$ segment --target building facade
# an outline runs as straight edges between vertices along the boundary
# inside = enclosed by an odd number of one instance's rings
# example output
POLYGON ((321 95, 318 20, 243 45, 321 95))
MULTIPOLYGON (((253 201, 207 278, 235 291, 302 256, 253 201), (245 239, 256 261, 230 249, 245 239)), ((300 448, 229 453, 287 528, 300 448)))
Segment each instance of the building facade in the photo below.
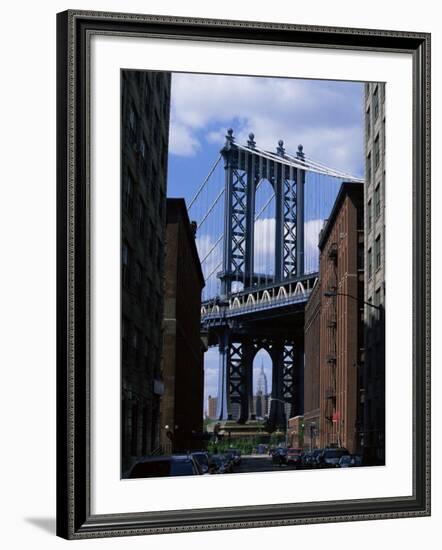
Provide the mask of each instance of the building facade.
POLYGON ((347 448, 350 453, 358 453, 358 405, 360 390, 358 383, 358 372, 362 363, 363 334, 364 250, 363 211, 363 184, 343 183, 328 220, 320 234, 319 242, 320 258, 319 274, 321 287, 319 360, 320 364, 320 392, 319 447, 339 446, 347 448))
POLYGON ((287 446, 293 448, 302 449, 307 446, 304 439, 305 435, 305 431, 304 416, 296 416, 288 420, 287 433, 287 446))
POLYGON ((163 388, 161 371, 163 295, 164 249, 166 222, 165 198, 166 194, 171 74, 163 72, 122 71, 121 120, 122 124, 121 171, 121 351, 122 377, 121 414, 121 445, 122 471, 124 475, 137 458, 153 451, 159 446, 159 425, 160 401, 163 388))
POLYGON ((305 339, 305 357, 304 380, 304 445, 306 449, 311 450, 319 447, 319 437, 320 397, 320 357, 319 353, 320 331, 321 295, 321 281, 319 278, 305 307, 305 327, 304 331, 305 339))
POLYGON ((181 452, 202 447, 204 396, 204 346, 200 331, 201 292, 204 285, 204 281, 195 241, 195 227, 190 223, 184 199, 167 199, 167 220, 165 274, 164 333, 163 338, 162 373, 164 384, 164 392, 161 402, 160 440, 163 452, 181 452))
POLYGON ((208 397, 208 408, 207 417, 211 420, 216 420, 217 418, 216 414, 217 406, 217 397, 212 397, 210 394, 208 397))
POLYGON ((384 324, 385 308, 385 135, 385 83, 365 83, 366 176, 366 184, 364 188, 365 217, 364 221, 366 278, 364 288, 364 299, 367 303, 364 313, 364 347, 363 400, 361 407, 360 441, 369 462, 385 463, 385 328, 384 324))

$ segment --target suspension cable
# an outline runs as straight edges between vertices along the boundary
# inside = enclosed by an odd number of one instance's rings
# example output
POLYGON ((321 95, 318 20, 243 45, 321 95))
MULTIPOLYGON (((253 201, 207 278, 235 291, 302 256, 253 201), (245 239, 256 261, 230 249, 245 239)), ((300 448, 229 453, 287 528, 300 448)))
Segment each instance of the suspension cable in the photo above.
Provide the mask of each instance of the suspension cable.
POLYGON ((188 207, 188 210, 190 210, 196 200, 205 186, 211 176, 215 170, 222 157, 222 155, 220 154, 204 180, 198 189, 196 193, 190 203, 188 207))
POLYGON ((225 188, 223 187, 205 214, 200 222, 199 221, 198 227, 200 228, 206 220, 219 200, 225 192, 225 188))
POLYGON ((203 264, 215 249, 221 241, 224 235, 223 232, 218 238, 217 240, 201 261, 200 263, 203 264))

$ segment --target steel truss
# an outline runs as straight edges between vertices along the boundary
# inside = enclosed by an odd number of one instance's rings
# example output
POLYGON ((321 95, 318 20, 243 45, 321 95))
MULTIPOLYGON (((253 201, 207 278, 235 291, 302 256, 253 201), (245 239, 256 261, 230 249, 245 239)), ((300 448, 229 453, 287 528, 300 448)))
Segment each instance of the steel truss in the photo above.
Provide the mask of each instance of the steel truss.
MULTIPOLYGON (((274 189, 276 201, 275 230, 275 280, 281 282, 294 276, 301 276, 304 272, 304 236, 303 232, 304 208, 303 190, 305 175, 302 169, 288 165, 284 157, 285 152, 280 141, 276 156, 270 158, 263 157, 255 148, 254 137, 251 133, 247 148, 240 147, 234 142, 233 132, 229 129, 225 146, 221 151, 225 169, 225 204, 223 266, 219 276, 222 282, 221 293, 224 298, 230 296, 233 281, 239 282, 241 288, 250 288, 255 282, 256 277, 253 271, 255 203, 255 195, 257 187, 262 179, 267 179, 274 189)), ((299 164, 303 161, 302 152, 299 152, 299 164)))

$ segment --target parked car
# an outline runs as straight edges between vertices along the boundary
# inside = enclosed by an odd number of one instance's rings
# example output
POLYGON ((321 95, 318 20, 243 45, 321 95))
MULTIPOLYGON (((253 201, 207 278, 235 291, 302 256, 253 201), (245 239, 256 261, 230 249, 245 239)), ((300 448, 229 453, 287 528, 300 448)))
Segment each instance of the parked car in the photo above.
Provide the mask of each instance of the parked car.
POLYGON ((309 467, 311 468, 315 468, 319 467, 320 463, 320 461, 323 451, 323 449, 313 449, 311 457, 309 461, 309 467))
POLYGON ((353 467, 360 466, 362 463, 362 457, 359 455, 343 455, 340 459, 338 465, 340 468, 353 467))
POLYGON ((175 476, 196 475, 200 475, 200 469, 194 457, 190 455, 181 455, 147 456, 143 457, 136 462, 129 472, 129 478, 139 478, 162 477, 175 476))
POLYGON ((299 467, 301 466, 301 458, 302 450, 298 448, 288 448, 287 451, 285 459, 286 464, 289 465, 299 467))
POLYGON ((200 470, 201 474, 207 474, 209 471, 209 457, 207 452, 205 451, 192 451, 192 455, 195 459, 200 470))
POLYGON ((239 449, 235 448, 229 448, 226 452, 225 454, 232 457, 234 465, 239 465, 241 462, 241 452, 239 449))
POLYGON ((213 474, 217 474, 232 473, 233 471, 233 464, 231 460, 224 454, 216 454, 211 456, 210 461, 209 471, 213 474))
POLYGON ((320 456, 319 466, 324 468, 331 467, 337 467, 342 456, 349 454, 348 450, 344 448, 326 448, 320 456))
POLYGON ((311 467, 311 462, 313 455, 313 451, 306 451, 302 453, 301 458, 301 464, 303 468, 307 468, 311 467))
POLYGON ((287 449, 282 447, 275 448, 272 454, 272 462, 274 463, 285 464, 286 462, 287 449))

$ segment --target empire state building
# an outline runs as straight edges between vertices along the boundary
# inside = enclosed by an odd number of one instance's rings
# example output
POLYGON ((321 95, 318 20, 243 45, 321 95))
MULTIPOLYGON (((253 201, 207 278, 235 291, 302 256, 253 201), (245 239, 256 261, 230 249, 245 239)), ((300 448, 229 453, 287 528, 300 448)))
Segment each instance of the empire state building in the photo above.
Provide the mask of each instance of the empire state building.
POLYGON ((267 379, 266 375, 264 371, 264 366, 262 361, 261 364, 261 369, 257 381, 257 386, 256 395, 254 396, 256 416, 258 418, 262 418, 268 415, 269 402, 268 387, 267 379))

